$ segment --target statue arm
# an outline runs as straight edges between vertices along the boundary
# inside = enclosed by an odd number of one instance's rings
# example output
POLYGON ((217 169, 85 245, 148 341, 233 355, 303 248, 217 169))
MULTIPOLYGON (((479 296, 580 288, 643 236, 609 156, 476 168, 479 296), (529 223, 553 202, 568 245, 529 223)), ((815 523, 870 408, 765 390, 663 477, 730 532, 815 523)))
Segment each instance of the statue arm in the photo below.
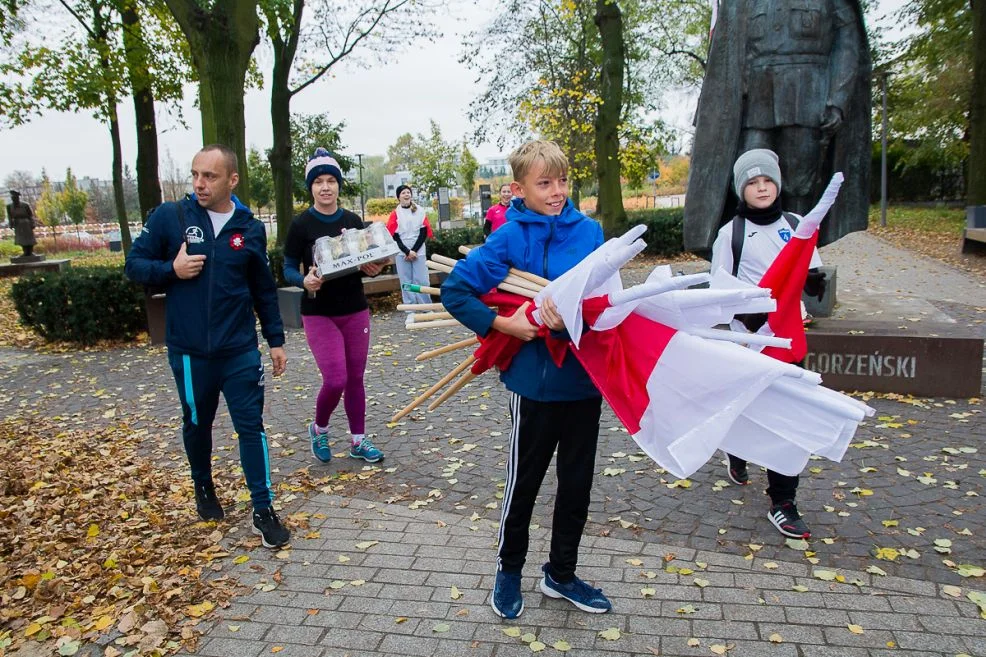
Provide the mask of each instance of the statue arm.
POLYGON ((833 44, 829 95, 827 101, 827 108, 836 108, 841 114, 840 119, 844 119, 859 71, 859 63, 861 59, 861 48, 865 47, 865 36, 862 32, 853 7, 845 0, 837 0, 835 16, 837 30, 833 44))

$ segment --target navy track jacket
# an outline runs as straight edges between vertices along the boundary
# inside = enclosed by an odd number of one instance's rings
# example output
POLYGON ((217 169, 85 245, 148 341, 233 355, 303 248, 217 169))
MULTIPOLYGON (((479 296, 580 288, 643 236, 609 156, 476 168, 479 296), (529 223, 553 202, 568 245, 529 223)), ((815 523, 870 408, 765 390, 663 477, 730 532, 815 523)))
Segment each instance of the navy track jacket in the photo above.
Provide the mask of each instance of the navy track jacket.
POLYGON ((206 358, 222 358, 239 354, 257 347, 255 311, 260 320, 263 335, 271 348, 284 345, 284 330, 278 307, 276 285, 268 264, 265 226, 234 196, 235 212, 218 235, 214 235, 210 217, 194 198, 161 205, 151 214, 126 259, 125 273, 131 280, 145 285, 162 286, 166 289, 166 345, 176 352, 206 358), (206 255, 204 267, 198 276, 185 280, 178 278, 172 263, 184 241, 189 255, 206 255), (185 226, 183 231, 176 204, 181 204, 185 226))
MULTIPOLYGON (((511 267, 553 280, 573 267, 603 243, 603 232, 600 224, 579 212, 569 199, 559 216, 546 216, 529 210, 520 198, 515 198, 508 209, 506 223, 491 235, 483 245, 472 250, 465 259, 459 261, 442 286, 442 302, 453 316, 478 335, 486 336, 497 313, 477 299, 502 281, 511 267)), ((501 373, 501 378, 507 389, 529 399, 540 401, 571 401, 599 397, 600 393, 573 354, 567 352, 561 368, 555 367, 544 340, 536 339, 523 345, 506 372, 501 373)))

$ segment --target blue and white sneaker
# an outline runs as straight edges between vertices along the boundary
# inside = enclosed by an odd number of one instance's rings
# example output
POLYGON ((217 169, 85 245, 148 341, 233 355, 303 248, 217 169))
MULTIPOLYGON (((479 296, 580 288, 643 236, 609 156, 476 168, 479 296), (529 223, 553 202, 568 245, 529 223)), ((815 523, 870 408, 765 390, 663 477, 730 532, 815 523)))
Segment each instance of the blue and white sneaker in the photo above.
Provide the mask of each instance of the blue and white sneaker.
POLYGON ((521 573, 512 573, 497 570, 493 593, 491 597, 491 605, 496 614, 505 619, 515 619, 523 612, 524 604, 521 589, 521 573))
POLYGON ((369 463, 376 463, 384 458, 382 451, 375 447, 369 438, 364 437, 358 445, 351 446, 349 457, 362 459, 369 463))
POLYGON ((331 462, 332 454, 328 442, 328 433, 316 433, 314 421, 308 425, 308 433, 310 438, 312 454, 321 462, 326 463, 331 462))
POLYGON ((600 589, 594 588, 576 576, 570 582, 560 583, 553 579, 549 572, 549 564, 545 564, 542 568, 544 576, 540 583, 540 587, 543 593, 551 598, 566 599, 582 610, 591 613, 604 613, 612 610, 612 604, 600 589))

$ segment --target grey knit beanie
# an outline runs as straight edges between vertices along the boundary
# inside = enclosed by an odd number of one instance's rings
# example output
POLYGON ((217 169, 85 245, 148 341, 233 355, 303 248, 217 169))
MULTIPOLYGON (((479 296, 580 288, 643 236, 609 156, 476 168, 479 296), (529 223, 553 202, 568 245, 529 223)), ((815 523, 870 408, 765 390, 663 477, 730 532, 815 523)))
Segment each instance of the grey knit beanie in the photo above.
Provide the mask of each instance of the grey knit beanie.
POLYGON ((776 153, 768 149, 752 149, 742 154, 736 161, 733 168, 734 180, 734 189, 738 198, 743 199, 743 190, 750 179, 759 176, 765 176, 773 181, 777 185, 778 195, 781 191, 781 174, 778 162, 779 158, 776 153))

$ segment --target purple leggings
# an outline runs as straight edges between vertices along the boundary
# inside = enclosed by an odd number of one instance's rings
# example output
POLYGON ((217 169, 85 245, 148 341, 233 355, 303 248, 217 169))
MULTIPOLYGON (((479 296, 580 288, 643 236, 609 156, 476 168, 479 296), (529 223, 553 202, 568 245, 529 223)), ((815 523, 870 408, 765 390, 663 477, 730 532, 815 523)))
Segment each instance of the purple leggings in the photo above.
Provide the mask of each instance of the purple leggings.
POLYGON ((364 377, 369 344, 369 309, 352 314, 332 317, 303 314, 302 319, 308 343, 322 377, 322 385, 316 400, 315 423, 322 428, 328 426, 331 415, 344 394, 344 405, 351 434, 365 434, 365 400, 364 377))

